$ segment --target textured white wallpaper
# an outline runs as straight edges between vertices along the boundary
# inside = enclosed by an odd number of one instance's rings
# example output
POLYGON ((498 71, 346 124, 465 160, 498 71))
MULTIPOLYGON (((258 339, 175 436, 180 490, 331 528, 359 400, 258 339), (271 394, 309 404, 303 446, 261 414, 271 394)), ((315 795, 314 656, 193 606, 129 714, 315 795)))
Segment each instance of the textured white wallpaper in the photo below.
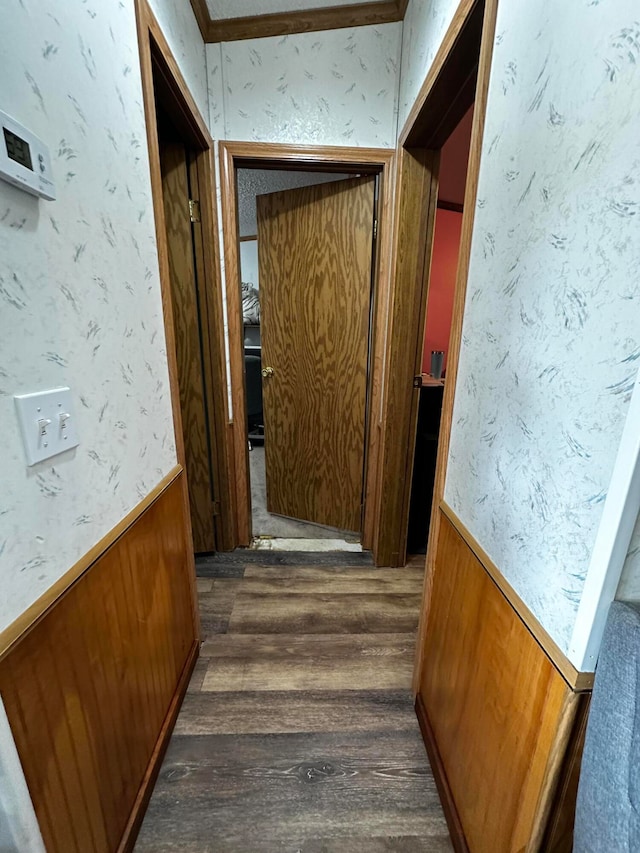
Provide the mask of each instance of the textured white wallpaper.
MULTIPOLYGON (((284 143, 354 146, 391 147, 395 145, 397 116, 398 66, 402 23, 389 24, 226 43, 207 46, 210 93, 223 93, 224 124, 222 136, 227 139, 284 143)), ((211 110, 214 119, 221 112, 216 101, 211 110)))
POLYGON ((38 2, 7 0, 0 29, 0 73, 3 108, 49 144, 59 199, 54 202, 40 201, 0 181, 0 422, 3 427, 0 504, 0 630, 10 623, 143 498, 176 463, 174 446, 133 2, 114 4, 56 3, 47 15, 38 2), (72 388, 81 443, 78 448, 27 469, 11 396, 67 384, 72 388))
POLYGON ((405 14, 402 38, 402 55, 399 97, 399 110, 398 133, 400 133, 425 79, 448 27, 459 4, 459 0, 410 0, 405 14))
POLYGON ((224 138, 224 108, 222 62, 222 44, 207 44, 205 47, 208 91, 209 121, 209 128, 212 135, 216 140, 224 138))
MULTIPOLYGON (((205 46, 189 0, 149 0, 150 4, 182 74, 204 120, 208 121, 209 111, 205 46)), ((126 0, 128 5, 133 0, 126 0)))
POLYGON ((575 1, 559 4, 500 3, 487 115, 445 498, 563 650, 567 648, 640 357, 640 27, 636 0, 602 3, 575 1))
MULTIPOLYGON (((402 23, 206 45, 209 104, 209 127, 214 139, 319 145, 394 147, 396 138, 399 64, 402 23)), ((220 226, 221 264, 227 373, 229 387, 228 325, 220 195, 219 162, 216 146, 217 200, 220 226)), ((229 413, 234 416, 230 393, 228 399, 229 413)))

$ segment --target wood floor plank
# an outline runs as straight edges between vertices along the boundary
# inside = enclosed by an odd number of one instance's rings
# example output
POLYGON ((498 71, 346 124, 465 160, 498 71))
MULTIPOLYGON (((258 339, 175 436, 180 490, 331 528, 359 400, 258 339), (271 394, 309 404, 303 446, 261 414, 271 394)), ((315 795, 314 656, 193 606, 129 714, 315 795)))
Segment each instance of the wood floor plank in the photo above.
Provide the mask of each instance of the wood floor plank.
POLYGON ((317 634, 227 634, 213 637, 202 644, 200 658, 216 657, 245 660, 267 659, 275 662, 294 659, 321 659, 335 661, 346 655, 352 655, 358 652, 364 656, 378 658, 413 655, 415 644, 415 631, 405 633, 317 634))
MULTIPOLYGON (((251 565, 269 566, 273 565, 290 566, 368 566, 375 572, 371 552, 318 552, 296 551, 280 551, 241 549, 237 549, 232 552, 222 552, 214 555, 198 558, 197 563, 197 574, 205 577, 216 576, 215 572, 233 572, 235 567, 243 572, 246 566, 251 565)), ((217 576, 233 576, 219 574, 217 576)))
POLYGON ((407 853, 451 853, 451 843, 418 726, 409 689, 424 563, 403 569, 381 569, 370 566, 370 555, 240 551, 197 559, 204 642, 135 849, 139 853, 407 853))
POLYGON ((238 845, 238 850, 254 850, 255 841, 287 841, 294 837, 335 839, 352 836, 444 836, 446 827, 419 733, 413 732, 379 733, 374 739, 368 734, 310 734, 173 737, 142 830, 138 850, 157 850, 156 840, 185 844, 212 841, 238 845))
POLYGON ((203 639, 209 636, 227 632, 230 617, 235 603, 238 590, 239 579, 214 579, 212 591, 199 594, 201 625, 203 639))
POLYGON ((388 579, 393 582, 424 576, 424 566, 409 566, 398 568, 383 568, 335 565, 311 566, 269 566, 249 565, 245 568, 244 579, 286 579, 309 580, 334 579, 363 580, 368 581, 388 579))
POLYGON ((229 630, 240 633, 329 633, 410 632, 416 629, 420 602, 420 595, 382 594, 375 595, 305 594, 283 594, 279 596, 266 596, 241 592, 237 595, 229 624, 229 630))
POLYGON ((219 659, 212 660, 202 683, 202 692, 290 690, 295 691, 318 690, 383 690, 410 689, 412 672, 412 659, 409 655, 403 659, 395 659, 382 667, 378 659, 355 658, 343 659, 337 664, 327 661, 315 661, 311 664, 300 660, 286 661, 278 664, 268 661, 251 661, 244 663, 219 659))
POLYGON ((269 734, 293 732, 361 732, 365 730, 373 734, 380 731, 414 731, 416 722, 412 695, 409 689, 396 691, 306 691, 193 693, 186 697, 174 730, 175 735, 232 734, 269 734))
POLYGON ((216 556, 196 557, 195 559, 196 575, 200 578, 232 578, 239 579, 243 577, 245 569, 245 564, 236 561, 230 562, 223 562, 216 556))
POLYGON ((196 663, 191 676, 187 690, 188 693, 199 693, 201 690, 204 677, 208 668, 208 658, 199 657, 196 663))
POLYGON ((292 594, 306 593, 357 594, 418 594, 422 591, 423 573, 413 569, 408 572, 401 570, 384 570, 373 574, 357 570, 353 574, 348 570, 326 572, 321 568, 310 569, 305 573, 301 568, 287 576, 280 576, 284 569, 275 569, 279 576, 271 576, 271 568, 251 567, 245 571, 245 578, 242 588, 244 594, 278 594, 282 592, 292 594))
MULTIPOLYGON (((427 836, 366 837, 345 837, 308 839, 300 838, 291 841, 266 841, 256 838, 252 843, 250 853, 452 853, 453 847, 448 834, 427 836)), ((135 849, 140 853, 174 853, 179 849, 180 853, 248 853, 247 848, 240 849, 236 843, 214 840, 182 841, 178 849, 174 841, 165 842, 155 841, 153 847, 148 847, 145 837, 135 849)))

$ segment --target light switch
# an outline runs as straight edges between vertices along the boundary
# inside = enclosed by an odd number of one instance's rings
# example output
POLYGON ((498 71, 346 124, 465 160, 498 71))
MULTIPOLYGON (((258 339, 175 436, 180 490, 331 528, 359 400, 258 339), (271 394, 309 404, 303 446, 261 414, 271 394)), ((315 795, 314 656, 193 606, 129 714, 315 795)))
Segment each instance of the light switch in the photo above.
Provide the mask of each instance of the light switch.
POLYGON ((79 444, 72 404, 70 388, 65 387, 42 392, 14 396, 15 403, 22 434, 27 462, 29 466, 71 449, 79 444))

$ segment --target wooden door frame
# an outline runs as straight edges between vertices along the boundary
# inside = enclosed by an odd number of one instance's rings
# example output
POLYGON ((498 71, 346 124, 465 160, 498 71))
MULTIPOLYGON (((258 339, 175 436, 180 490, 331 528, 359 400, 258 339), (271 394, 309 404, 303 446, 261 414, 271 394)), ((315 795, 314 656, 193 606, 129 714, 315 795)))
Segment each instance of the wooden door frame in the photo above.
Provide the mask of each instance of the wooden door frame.
POLYGON ((241 322, 238 209, 236 173, 238 168, 266 168, 290 170, 378 173, 380 177, 378 205, 378 224, 373 294, 373 314, 367 400, 368 414, 365 441, 364 504, 362 528, 362 544, 365 549, 374 549, 379 500, 378 489, 379 480, 378 471, 382 409, 384 360, 389 302, 391 297, 390 272, 395 156, 394 149, 349 148, 244 142, 220 141, 219 146, 220 156, 222 209, 231 385, 233 446, 234 450, 236 526, 239 545, 249 545, 251 535, 251 522, 249 464, 245 422, 246 418, 243 341, 241 322))
POLYGON ((393 310, 387 355, 389 366, 383 423, 379 492, 381 499, 377 540, 373 548, 380 565, 402 566, 405 562, 419 391, 412 380, 421 373, 424 334, 437 201, 439 157, 441 147, 475 99, 475 103, 452 322, 447 363, 427 561, 431 566, 438 528, 437 510, 442 499, 450 435, 478 176, 490 62, 493 45, 497 0, 461 0, 418 96, 399 136, 393 271, 393 310))
MULTIPOLYGON (((452 425, 454 403, 462 336, 462 332, 481 159, 482 146, 499 0, 463 0, 458 12, 462 19, 453 21, 442 48, 449 42, 447 53, 454 53, 456 36, 452 33, 451 40, 447 39, 453 27, 459 34, 475 15, 480 17, 480 30, 478 67, 475 87, 474 110, 462 220, 459 256, 455 287, 452 321, 436 465, 434 490, 427 547, 423 599, 420 615, 414 667, 413 690, 417 695, 424 658, 425 639, 433 579, 435 569, 452 425)), ((405 140, 411 139, 414 132, 421 133, 433 84, 428 76, 423 87, 425 91, 409 117, 401 138, 405 140)))
MULTIPOLYGON (((171 118, 195 153, 194 171, 199 191, 202 239, 196 234, 197 273, 203 296, 202 333, 203 337, 205 385, 208 408, 209 437, 211 444, 214 487, 218 513, 214 518, 216 544, 217 550, 229 550, 235 546, 235 530, 231 499, 225 359, 223 340, 223 316, 217 218, 214 155, 214 142, 182 75, 147 0, 135 0, 144 105, 156 234, 174 430, 178 462, 185 468, 185 452, 181 413, 168 251, 166 240, 166 224, 163 200, 155 99, 157 95, 154 79, 154 66, 161 76, 163 97, 169 101, 171 118)), ((188 494, 185 476, 185 498, 189 517, 188 494)))

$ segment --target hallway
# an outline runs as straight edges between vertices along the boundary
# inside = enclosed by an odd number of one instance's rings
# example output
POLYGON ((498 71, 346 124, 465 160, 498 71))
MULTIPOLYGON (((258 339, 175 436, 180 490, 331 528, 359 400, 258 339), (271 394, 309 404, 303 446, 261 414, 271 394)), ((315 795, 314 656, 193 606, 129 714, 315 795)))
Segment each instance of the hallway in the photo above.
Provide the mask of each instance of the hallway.
POLYGON ((139 853, 334 853, 381 853, 387 851, 438 853, 453 850, 414 712, 409 688, 423 568, 374 569, 367 554, 242 552, 199 559, 197 563, 203 644, 135 849, 139 853))

